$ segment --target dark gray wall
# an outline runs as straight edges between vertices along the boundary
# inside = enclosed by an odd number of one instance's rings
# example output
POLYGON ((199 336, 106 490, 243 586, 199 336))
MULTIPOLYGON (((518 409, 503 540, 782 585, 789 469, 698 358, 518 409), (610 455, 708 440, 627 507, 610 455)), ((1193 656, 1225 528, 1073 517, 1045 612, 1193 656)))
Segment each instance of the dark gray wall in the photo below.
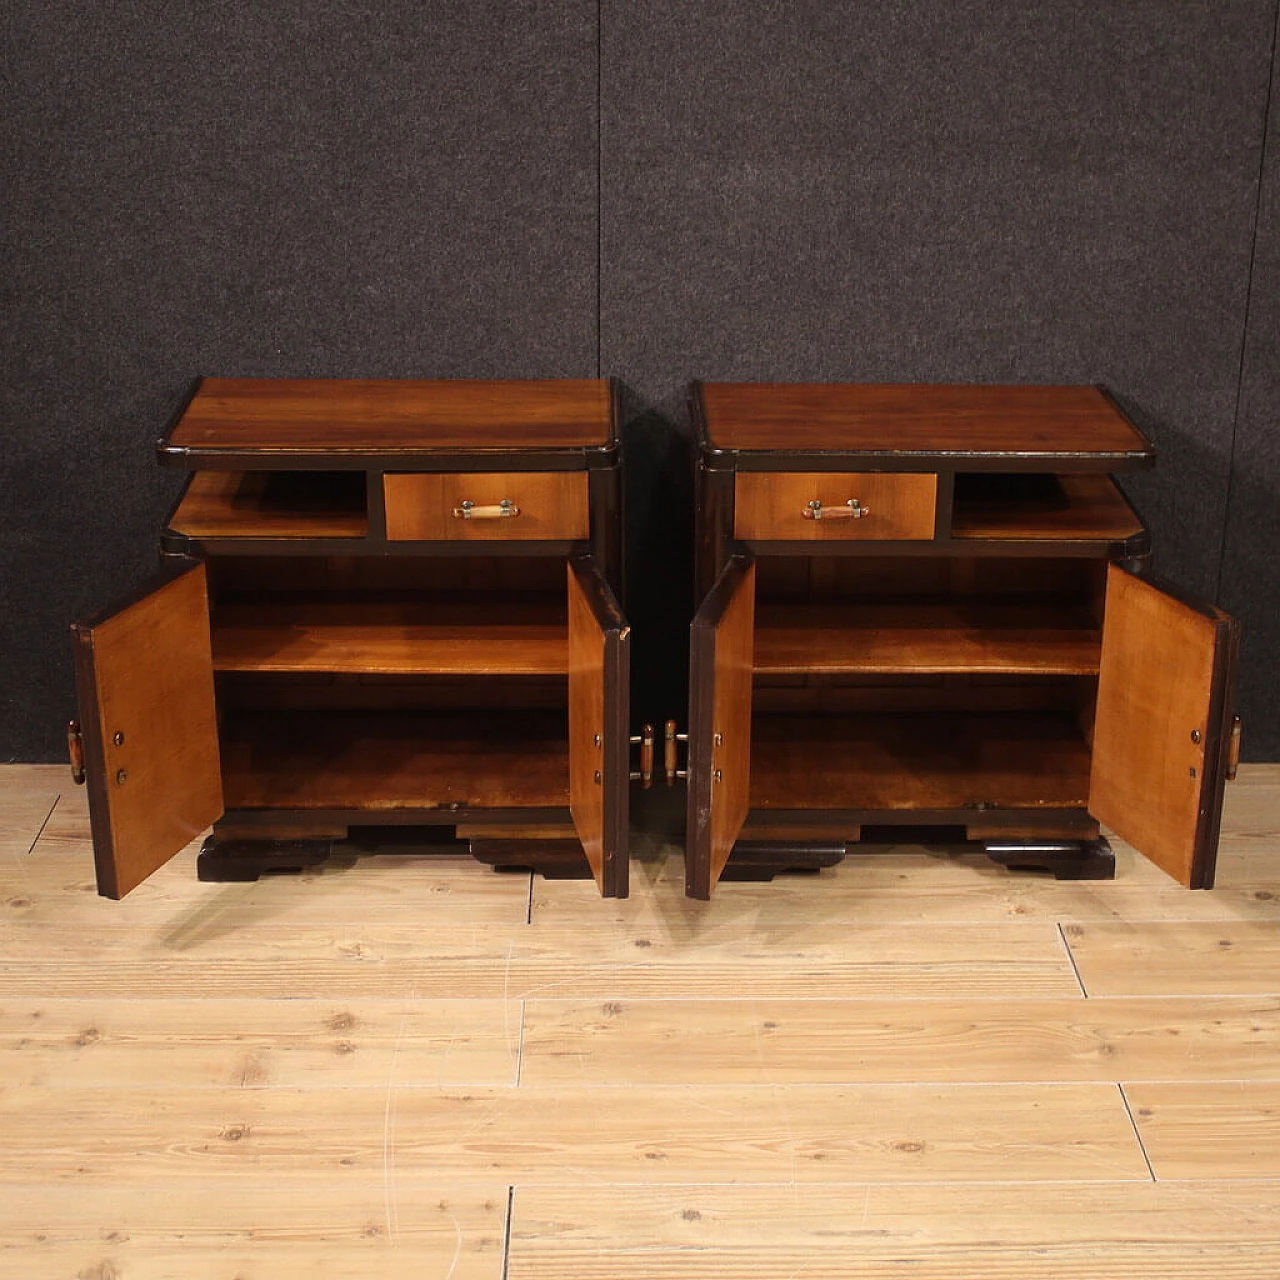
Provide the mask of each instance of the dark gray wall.
POLYGON ((1280 125, 1263 151, 1277 0, 997 3, 703 3, 273 4, 52 3, 7 9, 0 412, 4 422, 2 752, 6 758, 56 758, 71 702, 66 621, 118 593, 154 562, 156 527, 173 488, 150 449, 193 374, 621 376, 636 412, 628 433, 639 714, 677 712, 689 524, 681 393, 693 377, 1105 382, 1157 440, 1162 463, 1130 488, 1154 526, 1161 572, 1237 609, 1246 619, 1245 706, 1251 756, 1280 758, 1277 682, 1278 293, 1280 283, 1280 125))

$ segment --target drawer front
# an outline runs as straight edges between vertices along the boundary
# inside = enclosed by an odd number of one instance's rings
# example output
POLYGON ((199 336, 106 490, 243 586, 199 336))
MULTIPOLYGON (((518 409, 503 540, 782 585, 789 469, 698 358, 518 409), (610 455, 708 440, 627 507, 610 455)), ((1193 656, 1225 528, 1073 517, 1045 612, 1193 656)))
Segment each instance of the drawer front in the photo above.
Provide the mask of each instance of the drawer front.
POLYGON ((897 540, 929 540, 935 536, 938 476, 930 473, 741 472, 736 475, 735 537, 746 540, 828 541, 897 540))
POLYGON ((388 540, 494 541, 586 539, 589 534, 588 477, 585 471, 569 472, 461 473, 388 473, 383 477, 388 540))

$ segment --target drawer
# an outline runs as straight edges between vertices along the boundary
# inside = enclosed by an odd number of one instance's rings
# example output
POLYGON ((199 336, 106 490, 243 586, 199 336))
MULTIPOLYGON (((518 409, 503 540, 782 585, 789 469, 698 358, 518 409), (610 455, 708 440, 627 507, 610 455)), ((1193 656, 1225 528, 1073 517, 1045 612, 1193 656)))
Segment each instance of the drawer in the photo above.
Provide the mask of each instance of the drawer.
POLYGON ((589 533, 588 478, 586 471, 569 472, 389 473, 383 477, 388 540, 492 541, 585 539, 589 533), (503 505, 514 514, 502 515, 503 505))
POLYGON ((937 475, 928 473, 764 472, 737 473, 734 536, 746 540, 829 541, 894 540, 926 540, 934 538, 937 500, 937 475))

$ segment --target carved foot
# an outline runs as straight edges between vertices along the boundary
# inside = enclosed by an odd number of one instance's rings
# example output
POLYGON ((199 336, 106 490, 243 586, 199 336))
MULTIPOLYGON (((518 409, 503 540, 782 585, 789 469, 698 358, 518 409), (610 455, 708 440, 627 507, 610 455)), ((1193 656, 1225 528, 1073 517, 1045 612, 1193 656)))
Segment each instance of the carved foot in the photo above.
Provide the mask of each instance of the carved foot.
POLYGON ((517 839, 507 840, 474 838, 469 841, 471 855, 479 861, 500 870, 534 871, 548 880, 569 880, 592 879, 592 872, 580 842, 575 839, 517 839))
POLYGON ((836 865, 846 856, 847 848, 846 843, 799 843, 756 841, 738 841, 734 846, 721 877, 721 881, 752 882, 771 882, 776 875, 784 873, 815 873, 823 868, 836 865))
POLYGON ((268 840, 222 839, 211 835, 205 840, 197 860, 197 877, 202 882, 253 882, 265 873, 297 873, 325 862, 331 855, 333 844, 332 840, 268 840))
POLYGON ((1089 840, 990 840, 985 843, 985 852, 993 861, 1012 870, 1044 870, 1052 872, 1056 880, 1065 881, 1086 880, 1110 880, 1115 878, 1115 858, 1108 841, 1103 837, 1089 840))

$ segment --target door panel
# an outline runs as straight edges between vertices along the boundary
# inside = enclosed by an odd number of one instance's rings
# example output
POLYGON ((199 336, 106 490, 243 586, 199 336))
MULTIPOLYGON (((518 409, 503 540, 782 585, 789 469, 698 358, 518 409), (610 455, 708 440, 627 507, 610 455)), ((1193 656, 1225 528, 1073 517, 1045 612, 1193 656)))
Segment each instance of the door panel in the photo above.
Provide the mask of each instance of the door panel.
POLYGON ((110 898, 122 898, 221 816, 223 811, 205 567, 195 563, 165 577, 121 608, 72 627, 77 689, 83 729, 86 773, 99 893, 110 898))
POLYGON ((731 557, 694 619, 691 629, 688 801, 686 844, 686 894, 706 900, 722 873, 748 813, 750 788, 750 751, 755 594, 755 563, 749 556, 731 557))
POLYGON ((1212 887, 1230 738, 1232 684, 1238 644, 1238 623, 1213 606, 1183 599, 1113 564, 1109 565, 1088 810, 1176 880, 1191 888, 1212 887))
POLYGON ((603 897, 627 897, 628 887, 628 790, 629 628, 610 590, 590 556, 571 559, 568 568, 568 611, 569 645, 568 678, 570 807, 575 827, 603 897))

